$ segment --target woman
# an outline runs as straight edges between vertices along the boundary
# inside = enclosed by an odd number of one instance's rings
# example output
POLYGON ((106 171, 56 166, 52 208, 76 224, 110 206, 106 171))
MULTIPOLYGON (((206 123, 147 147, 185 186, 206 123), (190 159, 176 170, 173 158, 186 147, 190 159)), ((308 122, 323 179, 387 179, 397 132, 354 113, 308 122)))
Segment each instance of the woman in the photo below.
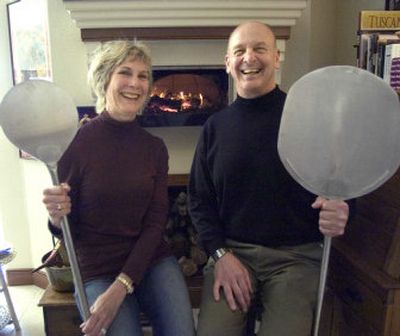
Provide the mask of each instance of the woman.
POLYGON ((100 115, 81 127, 77 135, 59 162, 58 171, 61 185, 44 190, 44 202, 50 216, 50 230, 55 234, 60 234, 60 221, 62 216, 69 215, 70 224, 85 290, 90 308, 90 318, 81 325, 82 332, 91 336, 106 334, 112 336, 142 335, 139 318, 140 311, 144 312, 152 325, 154 335, 179 336, 194 335, 193 319, 186 285, 178 264, 163 238, 168 209, 167 186, 168 156, 164 142, 139 127, 135 117, 143 108, 149 96, 152 81, 151 70, 151 60, 144 46, 130 41, 114 41, 105 43, 96 50, 89 71, 89 82, 97 99, 96 108, 100 115))

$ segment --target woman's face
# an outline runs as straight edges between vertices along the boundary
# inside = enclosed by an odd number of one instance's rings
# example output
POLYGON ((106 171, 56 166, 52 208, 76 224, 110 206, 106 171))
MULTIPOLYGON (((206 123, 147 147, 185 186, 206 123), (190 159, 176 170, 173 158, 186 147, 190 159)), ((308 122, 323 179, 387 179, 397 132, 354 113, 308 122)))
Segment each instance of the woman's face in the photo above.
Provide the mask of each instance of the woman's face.
POLYGON ((106 109, 112 118, 119 121, 130 121, 134 120, 137 114, 143 107, 149 94, 150 86, 150 67, 140 60, 136 60, 132 58, 128 58, 114 70, 112 74, 106 90, 106 109))

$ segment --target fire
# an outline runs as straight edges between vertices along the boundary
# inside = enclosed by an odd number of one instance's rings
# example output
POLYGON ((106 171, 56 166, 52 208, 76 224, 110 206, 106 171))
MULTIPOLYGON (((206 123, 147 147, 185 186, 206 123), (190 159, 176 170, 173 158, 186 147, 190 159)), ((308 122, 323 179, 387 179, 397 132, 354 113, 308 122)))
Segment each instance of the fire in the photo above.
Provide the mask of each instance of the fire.
POLYGON ((178 112, 178 109, 171 108, 167 106, 159 106, 161 110, 165 112, 176 113, 178 112))
POLYGON ((163 91, 154 86, 154 88, 151 97, 150 105, 156 107, 163 112, 175 113, 187 110, 203 108, 207 105, 206 103, 206 99, 202 93, 196 93, 180 91, 181 92, 174 93, 167 91, 163 91))

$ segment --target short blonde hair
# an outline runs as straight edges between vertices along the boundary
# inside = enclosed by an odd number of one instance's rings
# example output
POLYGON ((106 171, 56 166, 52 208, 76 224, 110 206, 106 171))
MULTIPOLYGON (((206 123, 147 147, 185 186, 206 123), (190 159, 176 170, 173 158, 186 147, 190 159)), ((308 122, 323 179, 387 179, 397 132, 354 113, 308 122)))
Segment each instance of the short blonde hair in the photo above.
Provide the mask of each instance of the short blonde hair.
POLYGON ((88 81, 93 93, 96 97, 96 111, 100 113, 105 110, 106 102, 106 91, 112 74, 116 68, 123 63, 126 59, 131 57, 136 60, 140 60, 149 67, 150 71, 149 76, 151 86, 153 81, 151 67, 152 69, 152 62, 148 48, 142 43, 136 41, 124 40, 115 40, 102 43, 99 47, 95 49, 92 56, 88 73, 88 81))

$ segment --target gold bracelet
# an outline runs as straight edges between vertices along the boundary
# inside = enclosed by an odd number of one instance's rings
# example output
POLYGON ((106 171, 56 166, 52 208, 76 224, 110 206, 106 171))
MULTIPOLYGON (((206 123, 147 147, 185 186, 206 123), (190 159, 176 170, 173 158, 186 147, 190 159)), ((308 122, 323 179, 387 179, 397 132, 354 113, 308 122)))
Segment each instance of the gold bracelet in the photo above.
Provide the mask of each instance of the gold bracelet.
POLYGON ((122 273, 115 279, 117 280, 124 285, 128 294, 132 294, 134 289, 133 286, 132 281, 128 276, 123 273, 122 273))

